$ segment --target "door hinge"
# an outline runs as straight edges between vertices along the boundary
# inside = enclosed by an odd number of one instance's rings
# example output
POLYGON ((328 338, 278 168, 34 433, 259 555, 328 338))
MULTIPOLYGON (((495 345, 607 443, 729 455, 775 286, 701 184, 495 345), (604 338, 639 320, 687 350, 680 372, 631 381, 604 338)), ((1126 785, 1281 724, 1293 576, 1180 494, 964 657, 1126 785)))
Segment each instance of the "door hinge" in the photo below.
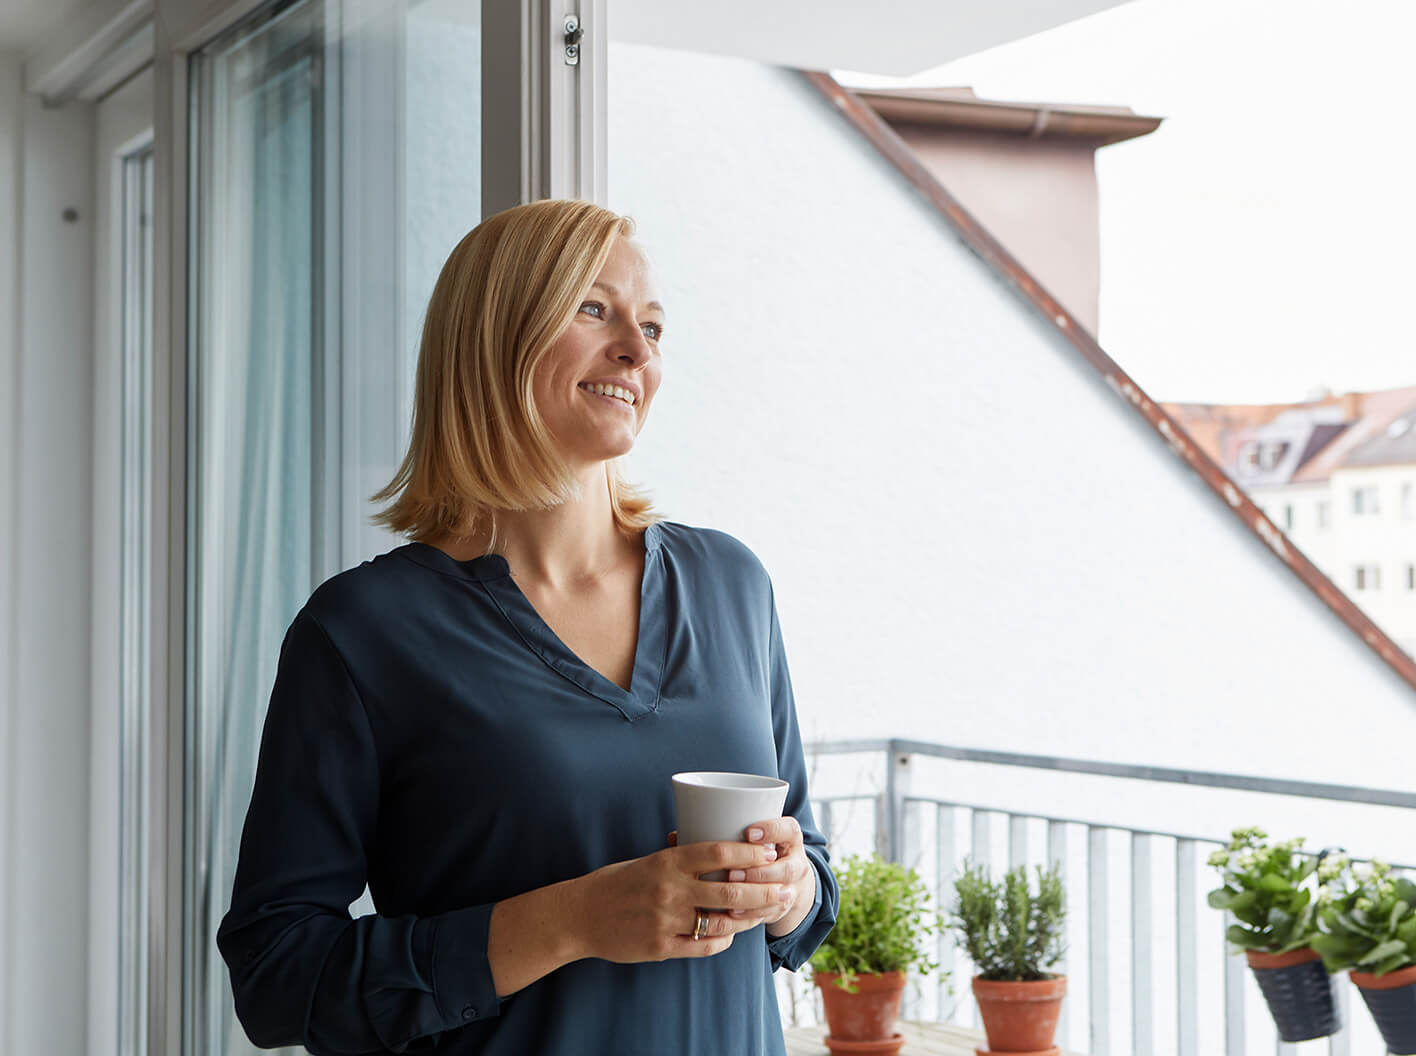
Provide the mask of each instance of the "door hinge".
POLYGON ((564 19, 563 25, 564 31, 564 63, 568 66, 575 66, 579 65, 580 43, 584 35, 584 30, 577 15, 567 14, 564 19))

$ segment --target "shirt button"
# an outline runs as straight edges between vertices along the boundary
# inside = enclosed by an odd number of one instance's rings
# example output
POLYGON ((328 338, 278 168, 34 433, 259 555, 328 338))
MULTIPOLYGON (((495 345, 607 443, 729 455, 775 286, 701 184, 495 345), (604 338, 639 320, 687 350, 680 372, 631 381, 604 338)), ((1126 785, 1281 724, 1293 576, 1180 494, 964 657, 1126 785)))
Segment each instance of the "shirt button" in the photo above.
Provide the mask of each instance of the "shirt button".
POLYGON ((477 1013, 475 1008, 469 1004, 464 1006, 461 1011, 461 1015, 464 1020, 469 1020, 475 1017, 477 1013))

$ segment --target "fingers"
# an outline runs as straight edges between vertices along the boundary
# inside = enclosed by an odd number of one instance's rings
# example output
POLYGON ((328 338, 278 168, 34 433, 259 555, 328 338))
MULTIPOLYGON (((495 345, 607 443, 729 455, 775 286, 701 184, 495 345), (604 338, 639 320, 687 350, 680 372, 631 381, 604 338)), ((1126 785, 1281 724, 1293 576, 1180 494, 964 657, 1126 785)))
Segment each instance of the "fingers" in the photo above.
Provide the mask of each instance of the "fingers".
POLYGON ((799 823, 792 817, 788 816, 775 819, 769 819, 752 824, 745 830, 744 838, 748 843, 778 845, 778 850, 785 854, 784 847, 794 847, 802 844, 803 838, 799 823))
POLYGON ((791 884, 734 882, 713 882, 701 881, 696 885, 699 889, 694 898, 697 905, 710 906, 726 914, 747 919, 755 918, 775 919, 781 915, 784 907, 790 906, 795 897, 795 891, 791 884))
POLYGON ((778 851, 775 845, 767 844, 758 845, 727 841, 718 841, 685 845, 677 848, 676 864, 679 869, 696 877, 704 873, 732 870, 743 870, 761 867, 777 860, 778 851))

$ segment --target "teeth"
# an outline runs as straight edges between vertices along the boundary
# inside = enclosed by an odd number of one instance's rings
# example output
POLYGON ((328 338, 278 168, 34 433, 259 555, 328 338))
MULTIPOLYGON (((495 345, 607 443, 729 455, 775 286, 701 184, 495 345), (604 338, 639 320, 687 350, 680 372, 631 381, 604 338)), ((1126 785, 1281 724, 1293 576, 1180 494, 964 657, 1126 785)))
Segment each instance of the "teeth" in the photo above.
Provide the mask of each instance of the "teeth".
POLYGON ((580 387, 586 390, 602 395, 613 396, 631 405, 636 401, 633 393, 619 386, 600 384, 582 383, 580 387))

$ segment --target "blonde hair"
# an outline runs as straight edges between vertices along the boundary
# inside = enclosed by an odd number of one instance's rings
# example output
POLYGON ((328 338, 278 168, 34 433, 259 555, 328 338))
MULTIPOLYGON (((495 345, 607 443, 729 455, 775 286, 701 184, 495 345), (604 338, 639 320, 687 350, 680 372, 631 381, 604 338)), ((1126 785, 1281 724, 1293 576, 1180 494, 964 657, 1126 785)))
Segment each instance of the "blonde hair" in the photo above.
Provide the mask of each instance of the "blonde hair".
MULTIPOLYGON (((496 548, 496 510, 539 510, 580 497, 579 485, 556 446, 533 401, 533 380, 539 365, 568 326, 609 255, 614 239, 634 235, 633 221, 584 201, 545 200, 514 207, 486 219, 461 240, 442 267, 427 308, 418 360, 410 448, 391 482, 372 497, 374 503, 390 503, 371 520, 415 540, 466 539, 486 526, 496 548)), ((610 460, 607 478, 615 524, 629 536, 660 520, 647 497, 621 479, 617 460, 610 460)))

